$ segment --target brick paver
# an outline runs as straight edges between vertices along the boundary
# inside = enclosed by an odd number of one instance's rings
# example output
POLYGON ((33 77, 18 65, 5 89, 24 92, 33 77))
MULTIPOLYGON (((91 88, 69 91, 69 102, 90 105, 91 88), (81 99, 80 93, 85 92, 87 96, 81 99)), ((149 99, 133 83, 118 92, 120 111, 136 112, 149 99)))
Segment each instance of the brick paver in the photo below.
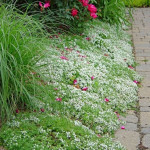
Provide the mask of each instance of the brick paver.
POLYGON ((135 111, 136 113, 129 114, 126 118, 121 118, 127 122, 126 126, 126 129, 122 131, 118 130, 116 133, 116 139, 117 139, 125 146, 127 150, 150 150, 150 8, 136 8, 133 14, 134 21, 132 27, 132 34, 135 53, 136 62, 140 63, 139 64, 136 68, 136 72, 137 70, 141 76, 142 75, 144 78, 143 83, 142 81, 142 86, 139 90, 139 102, 137 107, 138 111, 135 111))

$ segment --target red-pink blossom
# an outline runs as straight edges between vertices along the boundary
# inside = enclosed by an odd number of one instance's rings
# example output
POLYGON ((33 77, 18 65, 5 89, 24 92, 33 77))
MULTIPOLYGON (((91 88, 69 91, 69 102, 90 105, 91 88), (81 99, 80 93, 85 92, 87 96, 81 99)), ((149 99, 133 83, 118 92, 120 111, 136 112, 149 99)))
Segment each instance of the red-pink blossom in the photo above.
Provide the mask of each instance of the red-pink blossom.
POLYGON ((121 129, 125 129, 125 126, 121 126, 121 129))
POLYGON ((129 64, 128 68, 133 69, 135 69, 130 65, 129 64))
POLYGON ((42 111, 40 112, 44 112, 45 111, 44 108, 39 109, 42 111))
POLYGON ((45 1, 44 8, 46 8, 50 7, 50 1, 45 1))
POLYGON ((77 80, 75 80, 74 79, 73 84, 77 84, 77 80))
POLYGON ((86 37, 86 40, 90 41, 92 39, 90 37, 86 37))
POLYGON ((82 91, 87 91, 88 89, 88 87, 84 87, 83 89, 82 87, 82 91))
POLYGON ((90 16, 94 19, 98 17, 96 13, 92 12, 91 11, 90 16))
POLYGON ((40 2, 39 1, 39 6, 42 7, 43 7, 42 3, 40 2))
POLYGON ((59 57, 64 60, 68 60, 68 58, 64 56, 59 57))
POLYGON ((19 113, 19 111, 20 110, 16 109, 16 113, 19 113))
POLYGON ((94 80, 95 77, 93 76, 92 75, 91 80, 94 80))
POLYGON ((140 83, 138 81, 134 80, 133 82, 137 84, 140 83))
POLYGON ((60 101, 61 103, 62 99, 63 98, 56 98, 56 101, 60 101))
POLYGON ((88 10, 92 13, 96 13, 97 12, 97 8, 92 4, 88 4, 88 10))
POLYGON ((50 7, 50 1, 45 1, 45 3, 43 7, 42 2, 39 2, 39 6, 42 7, 46 8, 50 7))
POLYGON ((84 7, 88 6, 89 1, 87 0, 82 0, 82 4, 84 7))
POLYGON ((73 8, 71 12, 71 14, 73 17, 77 15, 78 14, 78 10, 74 8, 73 8))
POLYGON ((84 7, 88 6, 89 0, 79 0, 80 4, 81 2, 84 7))
POLYGON ((105 102, 109 102, 109 99, 107 98, 105 98, 105 102))

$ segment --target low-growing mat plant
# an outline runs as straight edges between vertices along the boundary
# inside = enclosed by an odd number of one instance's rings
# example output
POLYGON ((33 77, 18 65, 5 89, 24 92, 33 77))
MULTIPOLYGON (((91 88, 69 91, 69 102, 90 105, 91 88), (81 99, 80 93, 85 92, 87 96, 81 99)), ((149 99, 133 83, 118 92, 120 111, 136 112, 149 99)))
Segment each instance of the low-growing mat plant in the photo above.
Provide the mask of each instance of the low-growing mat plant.
POLYGON ((24 106, 29 107, 33 106, 37 98, 36 94, 37 90, 42 90, 42 85, 39 85, 42 75, 39 77, 32 75, 36 73, 40 76, 39 68, 40 70, 40 65, 36 65, 39 60, 42 59, 45 54, 45 49, 46 37, 47 35, 43 29, 43 25, 39 22, 34 20, 32 16, 28 16, 25 14, 21 14, 21 12, 17 13, 18 10, 12 10, 15 9, 13 6, 6 6, 8 7, 1 6, 0 9, 0 120, 2 121, 10 116, 19 106, 22 107, 24 106))

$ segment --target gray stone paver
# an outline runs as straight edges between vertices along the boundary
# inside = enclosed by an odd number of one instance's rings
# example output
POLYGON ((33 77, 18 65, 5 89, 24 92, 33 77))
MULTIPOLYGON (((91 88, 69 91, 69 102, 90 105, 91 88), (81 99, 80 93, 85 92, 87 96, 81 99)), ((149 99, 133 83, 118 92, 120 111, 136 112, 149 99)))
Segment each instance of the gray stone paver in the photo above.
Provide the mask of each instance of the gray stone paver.
MULTIPOLYGON (((135 70, 140 71, 149 72, 150 74, 150 64, 141 64, 135 68, 137 69, 135 70)), ((148 60, 146 58, 143 60, 148 60)))
POLYGON ((128 115, 125 117, 120 117, 120 119, 129 123, 137 123, 138 122, 138 118, 134 115, 128 115))
POLYGON ((150 134, 150 127, 148 128, 141 128, 141 132, 144 134, 150 134))
POLYGON ((140 111, 143 112, 150 112, 150 107, 140 107, 140 111))
POLYGON ((149 87, 145 87, 145 86, 139 89, 139 96, 142 97, 150 97, 150 88, 149 87))
POLYGON ((140 121, 141 127, 150 127, 150 112, 140 112, 140 121))
POLYGON ((121 143, 128 149, 126 150, 150 150, 150 8, 136 8, 134 11, 133 16, 134 20, 132 26, 132 36, 134 47, 136 61, 138 64, 137 68, 136 66, 136 71, 138 71, 140 75, 142 75, 144 79, 141 85, 142 86, 139 90, 138 97, 139 95, 139 102, 138 107, 137 105, 138 110, 136 114, 134 112, 130 113, 128 111, 128 115, 125 117, 119 117, 123 120, 127 122, 125 125, 125 130, 119 130, 116 132, 116 136, 121 143))
POLYGON ((128 131, 122 130, 118 130, 116 134, 116 139, 120 141, 120 143, 126 147, 127 149, 128 150, 138 150, 136 148, 139 143, 140 145, 140 140, 139 133, 134 131, 128 131))
POLYGON ((139 106, 144 107, 149 107, 150 105, 150 99, 144 98, 143 98, 139 100, 139 106))
POLYGON ((131 131, 135 131, 139 128, 137 128, 137 124, 133 123, 126 123, 125 128, 126 130, 131 131))
POLYGON ((145 134, 142 140, 143 144, 143 146, 144 146, 148 148, 150 148, 150 134, 146 134, 146 136, 145 134))

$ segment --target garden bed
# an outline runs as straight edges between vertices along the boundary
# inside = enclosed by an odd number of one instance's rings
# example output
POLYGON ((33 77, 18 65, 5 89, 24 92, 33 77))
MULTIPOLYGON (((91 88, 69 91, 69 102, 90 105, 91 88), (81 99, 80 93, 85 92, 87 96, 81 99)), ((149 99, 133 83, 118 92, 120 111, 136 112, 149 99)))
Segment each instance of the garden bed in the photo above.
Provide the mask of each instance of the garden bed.
MULTIPOLYGON (((85 31, 80 35, 65 35, 59 34, 51 36, 49 42, 47 45, 47 56, 39 62, 38 61, 37 66, 47 62, 48 66, 41 68, 41 72, 48 78, 43 81, 40 80, 39 84, 44 84, 45 93, 36 93, 40 95, 40 100, 36 100, 36 106, 33 107, 33 110, 28 111, 18 108, 15 115, 12 116, 10 121, 7 122, 2 126, 0 134, 0 140, 3 146, 10 150, 25 150, 30 149, 41 150, 54 149, 52 150, 65 149, 73 150, 78 149, 91 149, 98 150, 111 149, 120 150, 125 148, 121 144, 114 142, 113 137, 114 132, 125 124, 119 118, 120 114, 124 114, 129 109, 135 106, 137 99, 138 101, 137 94, 138 86, 141 79, 139 75, 133 70, 136 65, 132 51, 131 40, 130 36, 120 28, 114 25, 110 25, 97 20, 94 21, 89 21, 84 24, 85 31)), ((33 76, 39 77, 39 73, 34 71, 33 76)))

